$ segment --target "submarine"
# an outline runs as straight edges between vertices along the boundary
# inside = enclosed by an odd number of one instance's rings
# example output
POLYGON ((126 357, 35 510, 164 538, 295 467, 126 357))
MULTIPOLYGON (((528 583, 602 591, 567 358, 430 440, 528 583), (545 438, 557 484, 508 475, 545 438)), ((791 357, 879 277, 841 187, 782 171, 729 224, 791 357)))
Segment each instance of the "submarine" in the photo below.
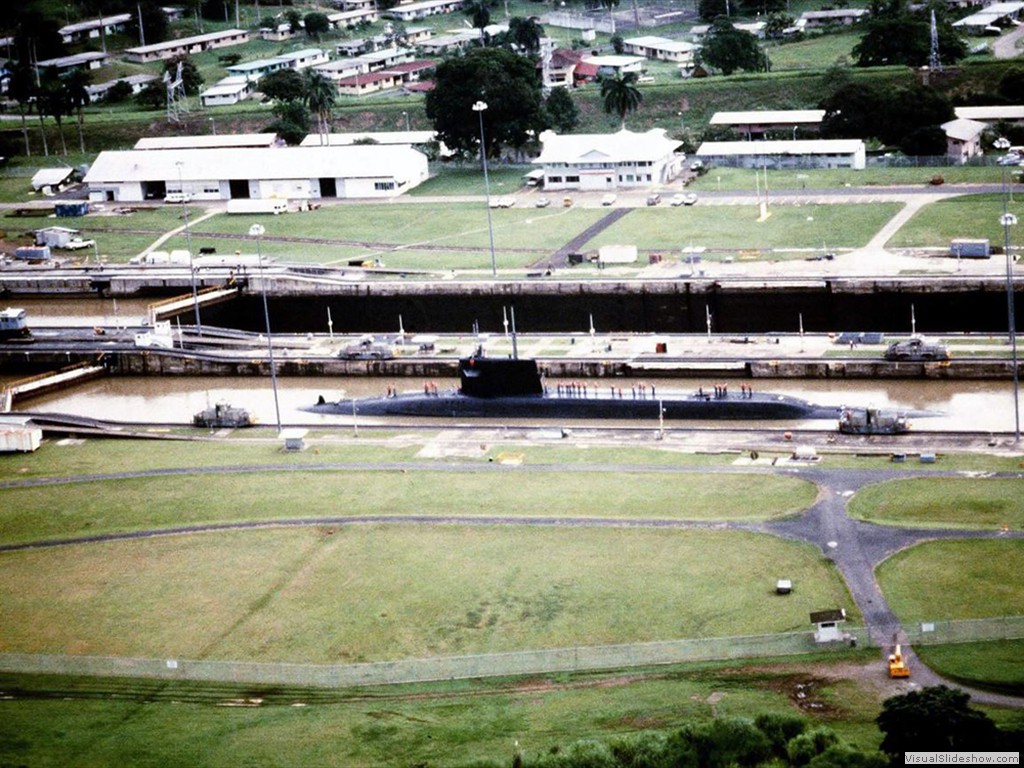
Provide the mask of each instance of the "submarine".
POLYGON ((535 359, 485 357, 480 350, 458 362, 459 389, 438 390, 435 385, 425 384, 422 392, 391 392, 386 396, 327 401, 322 395, 316 404, 303 410, 324 414, 380 416, 480 418, 629 419, 759 420, 838 419, 842 408, 814 404, 791 396, 755 391, 744 384, 732 387, 718 385, 693 392, 663 392, 650 385, 633 385, 627 388, 599 382, 545 384, 535 359))

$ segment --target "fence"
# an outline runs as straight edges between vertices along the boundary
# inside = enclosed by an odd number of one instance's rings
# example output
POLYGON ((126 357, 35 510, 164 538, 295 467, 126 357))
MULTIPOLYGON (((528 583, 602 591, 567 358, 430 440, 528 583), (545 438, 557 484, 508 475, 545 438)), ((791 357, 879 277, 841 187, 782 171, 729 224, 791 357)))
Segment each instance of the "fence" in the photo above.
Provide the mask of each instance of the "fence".
MULTIPOLYGON (((545 650, 333 665, 170 659, 149 659, 0 653, 0 670, 15 673, 141 678, 264 685, 315 687, 346 687, 399 684, 475 678, 530 675, 632 668, 687 662, 796 655, 845 649, 851 645, 868 646, 872 644, 867 627, 845 628, 846 643, 816 644, 812 632, 692 639, 604 646, 586 646, 545 650)), ((941 644, 1003 639, 1024 638, 1024 615, 979 620, 927 622, 904 627, 902 633, 910 644, 941 644)), ((896 628, 872 627, 875 642, 885 646, 896 628)))
MULTIPOLYGON (((320 665, 172 659, 146 659, 0 653, 0 670, 10 672, 115 677, 138 677, 173 680, 315 687, 345 687, 425 682, 447 680, 631 668, 685 662, 794 655, 848 647, 847 643, 817 645, 811 632, 681 640, 606 646, 586 646, 545 650, 338 665, 320 665)), ((867 632, 861 628, 848 631, 848 640, 857 643, 867 642, 867 632)))

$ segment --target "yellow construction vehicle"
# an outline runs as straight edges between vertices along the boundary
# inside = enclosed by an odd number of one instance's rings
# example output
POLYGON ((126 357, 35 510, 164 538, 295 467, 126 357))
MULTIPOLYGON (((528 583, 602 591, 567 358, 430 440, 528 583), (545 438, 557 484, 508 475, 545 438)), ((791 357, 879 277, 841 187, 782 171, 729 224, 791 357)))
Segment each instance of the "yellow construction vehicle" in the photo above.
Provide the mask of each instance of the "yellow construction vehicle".
POLYGON ((902 653, 901 646, 897 641, 896 637, 894 634, 892 651, 888 657, 888 669, 890 678, 910 678, 910 670, 906 663, 902 653))

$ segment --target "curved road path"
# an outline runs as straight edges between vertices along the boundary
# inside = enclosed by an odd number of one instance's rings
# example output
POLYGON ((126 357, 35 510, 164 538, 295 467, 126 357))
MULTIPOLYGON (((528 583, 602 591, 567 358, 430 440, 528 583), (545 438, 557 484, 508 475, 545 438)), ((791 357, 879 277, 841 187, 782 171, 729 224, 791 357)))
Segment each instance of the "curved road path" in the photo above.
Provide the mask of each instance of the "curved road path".
MULTIPOLYGON (((394 516, 312 517, 195 525, 0 545, 0 552, 244 529, 356 524, 394 524, 515 525, 584 527, 634 527, 730 529, 767 533, 813 544, 836 564, 864 618, 873 644, 886 649, 894 634, 902 633, 901 623, 886 601, 875 578, 875 568, 895 552, 931 539, 1024 538, 1024 532, 1003 532, 955 529, 922 529, 877 525, 856 520, 847 515, 847 501, 861 487, 886 480, 928 476, 957 477, 962 473, 938 471, 925 475, 918 471, 856 470, 814 467, 794 470, 717 467, 648 467, 603 465, 571 468, 575 471, 615 472, 632 471, 684 473, 748 474, 767 473, 797 476, 815 484, 819 489, 818 498, 805 513, 795 518, 760 523, 683 521, 666 519, 494 516, 394 516)), ((1 482, 0 489, 8 489, 149 477, 294 471, 454 471, 522 472, 522 468, 491 464, 449 464, 434 466, 413 463, 361 464, 347 463, 310 466, 296 465, 262 465, 179 468, 56 478, 36 478, 1 482)), ((1024 697, 1014 697, 968 688, 941 678, 921 662, 909 645, 903 645, 917 685, 947 684, 969 692, 975 701, 1024 709, 1024 697)), ((559 465, 531 466, 534 471, 563 471, 559 465)), ((998 473, 990 476, 1023 479, 1024 473, 998 473)))

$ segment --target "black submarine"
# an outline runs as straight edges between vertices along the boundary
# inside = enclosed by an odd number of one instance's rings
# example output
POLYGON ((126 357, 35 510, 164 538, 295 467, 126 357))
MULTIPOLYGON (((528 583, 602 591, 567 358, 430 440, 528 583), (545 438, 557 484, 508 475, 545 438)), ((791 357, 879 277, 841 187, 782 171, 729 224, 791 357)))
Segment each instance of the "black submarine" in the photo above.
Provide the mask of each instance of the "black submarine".
POLYGON ((839 407, 817 405, 791 396, 755 391, 744 384, 736 386, 718 385, 693 392, 663 392, 650 385, 619 386, 598 382, 545 384, 535 359, 486 357, 479 350, 471 356, 460 359, 458 369, 460 384, 458 390, 438 390, 435 385, 426 384, 422 391, 400 393, 391 391, 387 396, 328 401, 322 396, 308 411, 325 414, 376 416, 498 418, 594 419, 648 420, 652 419, 747 420, 837 419, 842 411, 839 407))

